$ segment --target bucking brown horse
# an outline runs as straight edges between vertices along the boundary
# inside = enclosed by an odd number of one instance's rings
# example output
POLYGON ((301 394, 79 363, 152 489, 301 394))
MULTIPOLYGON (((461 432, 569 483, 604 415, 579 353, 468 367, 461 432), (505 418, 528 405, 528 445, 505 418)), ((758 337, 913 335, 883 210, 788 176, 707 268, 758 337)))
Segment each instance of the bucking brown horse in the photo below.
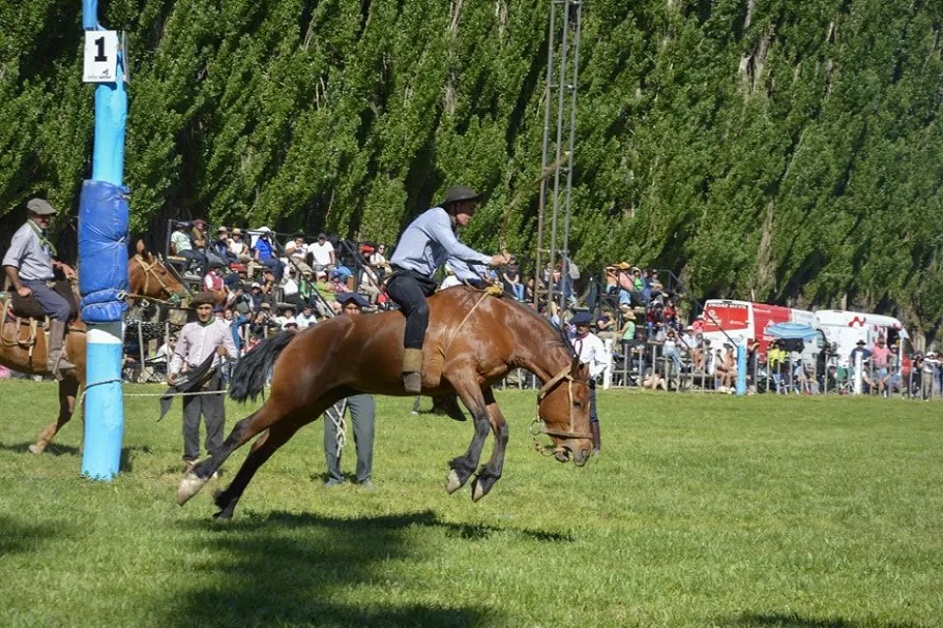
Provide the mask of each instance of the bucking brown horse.
MULTIPOLYGON (((525 305, 460 285, 429 297, 430 319, 424 347, 423 394, 434 397, 457 393, 473 416, 474 434, 466 453, 450 461, 447 488, 450 494, 463 486, 475 474, 471 496, 476 501, 488 493, 501 476, 508 437, 508 425, 495 400, 492 388, 510 369, 522 367, 534 373, 544 385, 538 394, 536 426, 553 441, 553 453, 560 462, 570 459, 579 467, 585 464, 591 451, 588 375, 562 333, 525 305), (475 473, 489 429, 495 435, 491 459, 475 473)), ((323 321, 301 332, 284 331, 258 344, 236 365, 231 379, 230 396, 240 402, 260 394, 271 370, 271 394, 263 406, 236 424, 221 449, 189 470, 178 485, 178 501, 181 505, 195 495, 235 450, 261 433, 231 484, 215 496, 218 518, 230 519, 239 500, 258 468, 302 427, 314 420, 340 399, 360 392, 405 397, 400 370, 403 354, 404 315, 395 311, 354 318, 343 315, 323 321)))
MULTIPOLYGON (((23 309, 17 313, 19 297, 15 297, 3 313, 3 321, 0 327, 0 363, 17 372, 34 375, 51 375, 46 368, 47 338, 43 328, 43 320, 29 317, 31 309, 42 308, 32 299, 22 305, 23 309)), ((59 401, 59 414, 57 419, 42 430, 29 450, 36 454, 42 453, 64 425, 72 418, 80 389, 86 384, 86 341, 85 324, 79 319, 70 325, 65 344, 66 353, 77 368, 62 372, 58 387, 59 401)), ((153 299, 169 300, 173 295, 187 295, 185 289, 158 257, 145 250, 143 242, 138 241, 136 255, 129 260, 130 293, 153 299)))

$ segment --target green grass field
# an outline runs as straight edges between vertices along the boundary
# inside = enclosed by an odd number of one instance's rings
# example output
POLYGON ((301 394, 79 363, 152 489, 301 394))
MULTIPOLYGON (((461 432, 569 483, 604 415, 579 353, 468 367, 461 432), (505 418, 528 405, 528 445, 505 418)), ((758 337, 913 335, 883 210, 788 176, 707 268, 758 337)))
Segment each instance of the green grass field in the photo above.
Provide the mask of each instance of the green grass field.
MULTIPOLYGON (((25 448, 55 413, 54 385, 4 380, 0 464, 0 626, 233 626, 237 625, 596 626, 784 626, 806 628, 943 626, 943 405, 880 399, 675 395, 610 391, 600 393, 604 454, 582 470, 536 454, 526 428, 534 413, 534 392, 498 393, 512 428, 505 474, 488 497, 474 505, 467 487, 450 497, 445 492, 446 462, 467 447, 472 427, 429 415, 410 416, 411 399, 380 399, 373 493, 351 486, 323 489, 322 423, 309 426, 262 468, 228 525, 211 520, 213 484, 227 482, 247 452, 241 449, 227 462, 226 473, 182 509, 175 503, 181 449, 179 401, 161 424, 155 398, 126 398, 125 469, 113 483, 80 478, 80 422, 68 425, 46 455, 33 456, 25 448)), ((229 426, 248 410, 231 404, 229 426)), ((160 387, 128 386, 126 392, 158 392, 160 387)), ((353 452, 344 459, 345 470, 353 471, 353 452)))

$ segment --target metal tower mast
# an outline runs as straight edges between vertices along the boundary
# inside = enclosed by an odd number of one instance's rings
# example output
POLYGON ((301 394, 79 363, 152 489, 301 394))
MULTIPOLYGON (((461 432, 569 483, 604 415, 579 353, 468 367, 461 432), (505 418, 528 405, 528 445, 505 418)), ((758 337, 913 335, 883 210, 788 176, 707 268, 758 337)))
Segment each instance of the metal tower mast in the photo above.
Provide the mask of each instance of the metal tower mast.
MULTIPOLYGON (((552 270, 560 260, 561 266, 561 285, 566 285, 569 269, 569 240, 577 99, 582 2, 578 0, 551 0, 548 33, 547 71, 544 98, 544 120, 541 175, 538 211, 537 248, 535 259, 535 287, 542 278, 542 254, 548 253, 547 260, 551 268, 550 277, 546 287, 548 304, 554 300, 552 270), (551 131, 551 122, 555 120, 555 131, 551 131), (550 197, 550 209, 547 208, 548 192, 550 197), (546 216, 549 210, 549 234, 546 216), (552 186, 548 191, 548 180, 552 180, 552 186), (562 220, 562 234, 559 227, 562 220)), ((566 292, 562 289, 558 296, 561 312, 566 305, 566 292)), ((535 305, 539 294, 534 290, 535 305)))

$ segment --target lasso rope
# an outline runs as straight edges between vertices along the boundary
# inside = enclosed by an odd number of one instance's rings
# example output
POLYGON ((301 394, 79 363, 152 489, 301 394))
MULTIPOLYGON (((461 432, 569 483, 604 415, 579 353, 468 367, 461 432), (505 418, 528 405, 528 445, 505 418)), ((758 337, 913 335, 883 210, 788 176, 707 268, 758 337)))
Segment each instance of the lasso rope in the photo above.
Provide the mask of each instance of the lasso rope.
MULTIPOLYGON (((184 393, 131 393, 123 392, 122 397, 186 397, 208 395, 215 395, 226 394, 227 390, 219 390, 217 391, 204 391, 184 393)), ((124 380, 119 377, 89 384, 86 384, 79 398, 79 403, 83 403, 86 395, 89 389, 106 384, 118 383, 125 384, 124 380)))
POLYGON ((347 441, 346 432, 346 423, 344 417, 347 403, 347 399, 343 399, 327 410, 325 411, 325 415, 332 421, 335 427, 336 434, 337 454, 345 447, 347 441))

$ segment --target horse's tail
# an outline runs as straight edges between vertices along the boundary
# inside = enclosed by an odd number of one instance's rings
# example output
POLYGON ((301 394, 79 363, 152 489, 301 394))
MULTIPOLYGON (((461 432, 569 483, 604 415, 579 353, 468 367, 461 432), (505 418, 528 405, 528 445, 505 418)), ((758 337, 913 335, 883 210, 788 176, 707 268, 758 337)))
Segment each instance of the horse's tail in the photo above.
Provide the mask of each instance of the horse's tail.
POLYGON ((297 336, 296 332, 290 331, 282 331, 277 334, 260 342, 240 359, 233 370, 230 379, 229 396, 236 401, 245 402, 250 396, 254 401, 263 390, 269 375, 276 360, 285 347, 297 336))

